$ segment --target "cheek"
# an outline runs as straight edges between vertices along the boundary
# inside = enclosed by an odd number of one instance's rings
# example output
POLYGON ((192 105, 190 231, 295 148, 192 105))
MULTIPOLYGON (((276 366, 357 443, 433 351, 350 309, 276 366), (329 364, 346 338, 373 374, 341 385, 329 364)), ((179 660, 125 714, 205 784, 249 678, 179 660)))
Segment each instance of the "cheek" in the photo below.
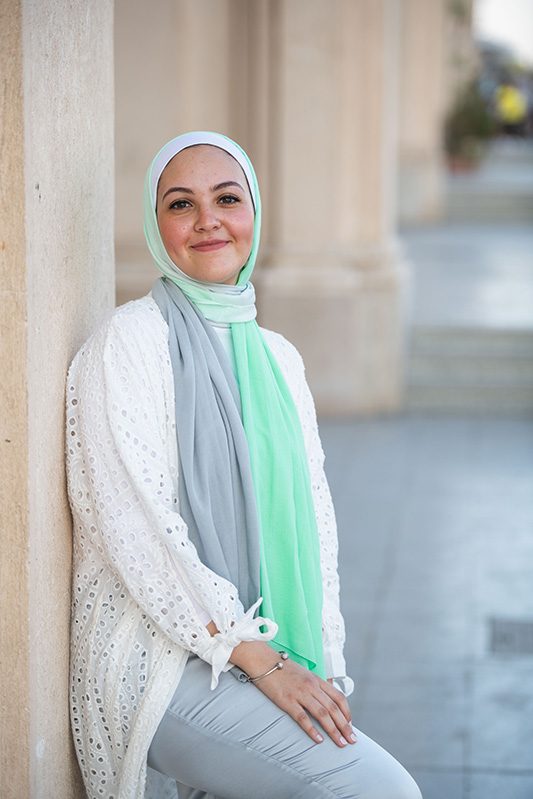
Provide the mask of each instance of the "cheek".
POLYGON ((158 221, 161 237, 164 245, 167 250, 171 249, 175 250, 182 246, 185 242, 186 238, 186 229, 172 220, 166 219, 161 219, 158 221))
POLYGON ((254 216, 248 212, 248 213, 242 215, 242 218, 238 221, 239 234, 242 241, 248 248, 251 248, 254 231, 254 216))
POLYGON ((248 229, 248 243, 251 249, 254 233, 254 219, 253 217, 250 224, 249 222, 248 229))

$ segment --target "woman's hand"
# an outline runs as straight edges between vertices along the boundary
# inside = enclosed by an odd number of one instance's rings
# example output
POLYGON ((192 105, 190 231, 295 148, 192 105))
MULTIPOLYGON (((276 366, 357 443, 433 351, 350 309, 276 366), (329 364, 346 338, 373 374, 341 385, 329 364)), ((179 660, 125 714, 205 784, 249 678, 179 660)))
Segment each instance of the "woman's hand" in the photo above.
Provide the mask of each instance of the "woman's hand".
MULTIPOLYGON (((271 699, 275 704, 291 716, 316 743, 322 742, 323 738, 314 725, 309 716, 313 717, 340 748, 357 741, 351 725, 351 712, 345 696, 327 681, 322 679, 290 659, 283 661, 283 667, 258 681, 255 686, 271 699)), ((233 650, 231 661, 252 677, 256 676, 271 668, 279 660, 271 647, 261 642, 243 642, 233 650)))

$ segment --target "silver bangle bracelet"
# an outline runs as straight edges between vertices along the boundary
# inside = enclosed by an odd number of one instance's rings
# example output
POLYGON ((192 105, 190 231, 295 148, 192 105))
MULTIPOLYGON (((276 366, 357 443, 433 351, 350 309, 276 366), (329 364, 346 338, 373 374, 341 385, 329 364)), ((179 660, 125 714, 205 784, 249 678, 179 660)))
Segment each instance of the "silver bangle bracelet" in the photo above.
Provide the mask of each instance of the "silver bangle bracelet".
POLYGON ((255 677, 251 677, 247 675, 243 672, 239 675, 239 680, 244 683, 245 682, 255 683, 267 676, 278 670, 283 668, 284 663, 282 662, 288 660, 288 654, 284 651, 280 651, 279 653, 281 660, 277 662, 274 666, 262 674, 255 677))

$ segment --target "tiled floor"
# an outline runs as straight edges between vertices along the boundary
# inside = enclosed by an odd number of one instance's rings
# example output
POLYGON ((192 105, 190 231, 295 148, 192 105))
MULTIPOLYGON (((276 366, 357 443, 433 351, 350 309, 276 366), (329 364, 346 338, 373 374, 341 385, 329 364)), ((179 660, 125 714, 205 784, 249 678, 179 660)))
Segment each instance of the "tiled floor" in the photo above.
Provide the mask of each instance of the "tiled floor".
POLYGON ((399 416, 365 421, 322 420, 321 429, 328 475, 334 497, 340 535, 342 603, 347 625, 347 662, 358 687, 352 698, 355 724, 394 754, 416 778, 426 799, 533 799, 533 655, 495 655, 490 652, 489 617, 533 620, 533 424, 527 420, 484 417, 399 416))

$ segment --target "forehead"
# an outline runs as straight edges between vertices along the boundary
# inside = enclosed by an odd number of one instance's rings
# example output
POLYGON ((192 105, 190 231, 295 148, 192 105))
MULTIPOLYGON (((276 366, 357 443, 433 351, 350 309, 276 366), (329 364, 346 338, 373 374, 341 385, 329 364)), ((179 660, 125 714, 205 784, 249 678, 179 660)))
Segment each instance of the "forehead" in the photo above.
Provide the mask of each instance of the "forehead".
POLYGON ((155 210, 157 205, 157 190, 160 177, 164 169, 176 154, 189 148, 209 145, 233 157, 243 170, 255 210, 259 202, 259 195, 254 170, 248 158, 240 146, 227 137, 217 133, 204 131, 202 132, 193 132, 182 134, 167 142, 156 155, 148 171, 146 178, 146 185, 149 192, 153 209, 155 210))
MULTIPOLYGON (((158 183, 159 188, 163 188, 169 181, 173 181, 179 176, 181 180, 193 180, 216 175, 220 177, 221 172, 228 179, 238 180, 246 184, 246 176, 241 166, 229 153, 218 147, 211 145, 201 144, 188 147, 182 150, 173 157, 164 168, 158 183)), ((182 185, 189 185, 187 182, 182 185)))

